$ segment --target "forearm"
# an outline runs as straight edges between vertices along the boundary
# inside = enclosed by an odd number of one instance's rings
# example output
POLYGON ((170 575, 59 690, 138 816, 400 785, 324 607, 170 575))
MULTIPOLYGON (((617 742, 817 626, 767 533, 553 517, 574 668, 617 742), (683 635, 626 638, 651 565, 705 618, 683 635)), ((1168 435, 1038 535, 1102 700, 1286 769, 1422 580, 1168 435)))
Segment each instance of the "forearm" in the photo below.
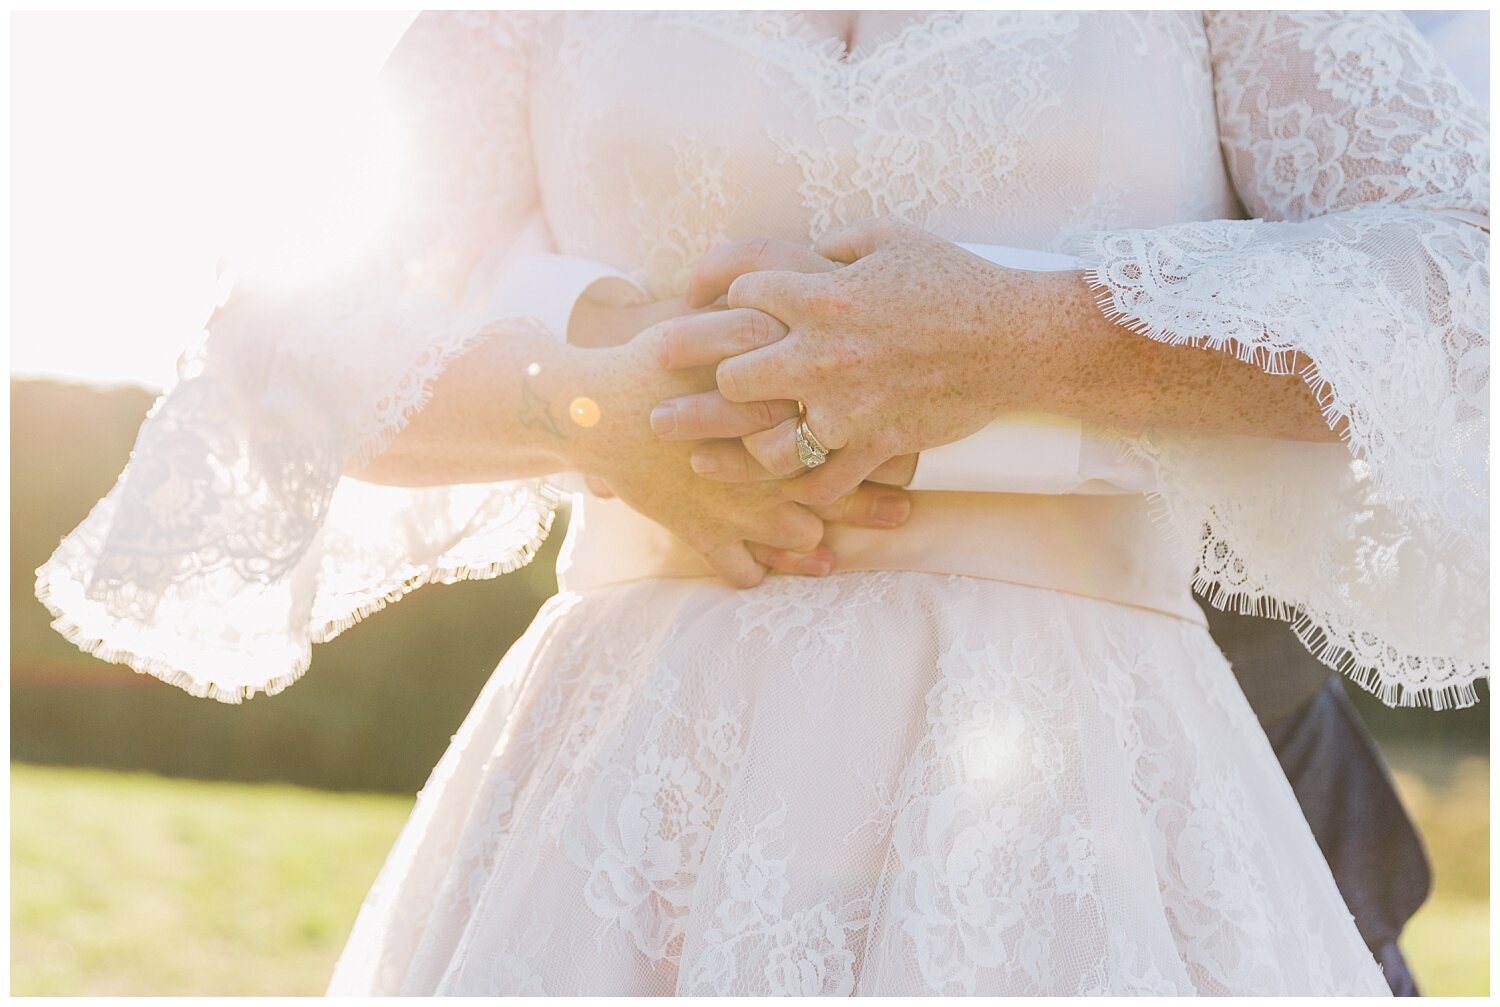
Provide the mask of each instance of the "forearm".
MULTIPOLYGON (((667 451, 650 429, 649 411, 664 398, 712 388, 712 369, 666 372, 661 369, 653 344, 639 339, 615 346, 583 347, 561 344, 542 334, 530 335, 498 328, 449 365, 430 388, 430 398, 383 452, 363 466, 346 468, 346 474, 363 481, 408 487, 505 481, 569 472, 615 478, 637 458, 647 470, 646 453, 667 451)), ((674 463, 690 476, 685 447, 674 446, 683 456, 674 463)))
POLYGON ((576 468, 580 426, 568 412, 569 403, 585 397, 597 379, 587 350, 561 345, 550 338, 497 331, 450 364, 430 388, 430 398, 384 450, 360 468, 350 464, 345 473, 362 481, 399 486, 422 486, 493 482, 542 476, 576 468))
POLYGON ((1337 440, 1341 431, 1328 425, 1312 389, 1299 374, 1270 374, 1223 351, 1163 344, 1112 321, 1102 311, 1080 272, 1035 273, 1007 270, 1002 284, 1007 305, 1005 331, 996 334, 996 345, 1006 347, 996 364, 1003 367, 1005 355, 1044 362, 1034 381, 1003 383, 1007 388, 1022 387, 1021 400, 990 403, 996 412, 1030 408, 1130 428, 1159 427, 1310 441, 1337 440))

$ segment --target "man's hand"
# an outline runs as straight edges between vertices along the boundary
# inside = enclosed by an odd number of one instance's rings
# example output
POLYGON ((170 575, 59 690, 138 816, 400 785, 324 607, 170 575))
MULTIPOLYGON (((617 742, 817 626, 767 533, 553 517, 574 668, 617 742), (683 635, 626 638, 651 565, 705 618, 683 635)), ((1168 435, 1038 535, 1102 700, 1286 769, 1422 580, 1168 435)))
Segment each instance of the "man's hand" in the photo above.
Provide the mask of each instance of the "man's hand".
POLYGON ((729 311, 663 322, 663 364, 676 370, 715 364, 718 395, 683 397, 663 403, 652 420, 663 436, 744 435, 743 447, 721 441, 696 454, 699 473, 715 480, 737 481, 782 478, 804 472, 796 447, 797 398, 806 403, 808 427, 831 453, 825 464, 784 484, 789 499, 818 506, 836 500, 896 458, 908 479, 916 451, 957 440, 977 430, 1018 399, 1013 393, 1026 375, 1012 373, 998 349, 997 331, 1012 290, 1007 272, 917 227, 892 220, 871 220, 832 232, 817 243, 818 263, 767 268, 768 261, 786 253, 782 243, 763 241, 732 245, 703 257, 688 288, 687 305, 700 307, 727 292, 729 311), (763 430, 745 434, 752 422, 763 430))
POLYGON ((569 344, 582 347, 601 348, 623 345, 647 328, 668 319, 723 309, 710 307, 696 309, 688 306, 683 297, 625 305, 613 305, 596 302, 585 296, 578 300, 570 314, 567 340, 569 344))
POLYGON ((599 422, 577 432, 573 458, 577 468, 604 482, 612 493, 639 512, 666 527, 708 562, 717 574, 736 587, 752 587, 770 570, 818 576, 831 572, 836 558, 822 542, 825 519, 876 528, 896 528, 909 517, 909 502, 902 490, 873 486, 861 487, 829 504, 811 508, 787 501, 774 483, 735 484, 709 482, 695 476, 688 461, 695 444, 665 441, 652 433, 647 417, 653 405, 664 398, 710 387, 714 377, 708 368, 667 373, 658 364, 659 331, 647 331, 624 347, 576 352, 585 370, 579 387, 591 390, 599 422))

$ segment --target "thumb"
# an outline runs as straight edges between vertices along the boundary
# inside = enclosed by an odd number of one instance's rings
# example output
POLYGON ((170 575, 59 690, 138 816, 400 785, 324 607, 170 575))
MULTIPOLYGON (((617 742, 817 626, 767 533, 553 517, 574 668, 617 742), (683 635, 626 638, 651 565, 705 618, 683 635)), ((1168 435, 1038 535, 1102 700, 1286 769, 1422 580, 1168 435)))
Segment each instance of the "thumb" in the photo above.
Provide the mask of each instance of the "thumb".
POLYGON ((815 246, 818 253, 826 258, 843 263, 851 263, 893 243, 908 226, 895 218, 883 217, 864 220, 834 228, 818 239, 815 246))

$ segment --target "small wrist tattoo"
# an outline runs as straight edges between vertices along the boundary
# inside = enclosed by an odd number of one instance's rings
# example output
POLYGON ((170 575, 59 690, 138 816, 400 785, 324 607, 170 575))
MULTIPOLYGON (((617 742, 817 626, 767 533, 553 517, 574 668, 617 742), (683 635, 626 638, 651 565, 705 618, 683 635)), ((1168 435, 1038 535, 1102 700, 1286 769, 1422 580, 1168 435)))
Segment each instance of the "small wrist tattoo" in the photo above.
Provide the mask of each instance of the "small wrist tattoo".
POLYGON ((543 430, 559 440, 567 439, 566 435, 553 416, 550 403, 539 395, 528 379, 523 382, 521 407, 518 416, 524 426, 543 430))

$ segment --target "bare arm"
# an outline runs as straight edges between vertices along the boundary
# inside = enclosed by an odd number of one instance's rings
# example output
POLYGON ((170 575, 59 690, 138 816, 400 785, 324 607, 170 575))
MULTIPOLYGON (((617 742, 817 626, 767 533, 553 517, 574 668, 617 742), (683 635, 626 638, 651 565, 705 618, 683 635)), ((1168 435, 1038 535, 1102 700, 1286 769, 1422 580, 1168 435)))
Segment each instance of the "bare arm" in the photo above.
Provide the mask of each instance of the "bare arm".
POLYGON ((628 504, 672 530, 733 584, 748 587, 770 569, 813 576, 832 572, 836 558, 821 542, 823 520, 887 529, 904 523, 910 507, 901 491, 867 486, 823 507, 805 508, 784 502, 773 487, 733 487, 706 483, 695 476, 687 459, 694 445, 664 442, 652 433, 648 414, 664 396, 704 393, 713 387, 712 369, 667 374, 658 365, 657 334, 640 331, 656 320, 687 310, 680 300, 620 308, 583 308, 575 313, 570 335, 593 348, 559 344, 547 337, 519 337, 514 331, 498 330, 449 367, 433 385, 431 398, 379 457, 347 473, 364 481, 409 486, 498 481, 574 471, 600 478, 628 504))
MULTIPOLYGON (((691 289, 695 302, 726 295, 737 311, 678 319, 666 324, 667 367, 699 367, 714 362, 724 408, 763 400, 806 399, 809 427, 835 453, 825 467, 806 477, 812 501, 881 465, 907 472, 917 451, 962 439, 1007 412, 1036 411, 1068 415, 1117 426, 1180 428, 1304 440, 1337 440, 1308 384, 1295 374, 1270 374, 1225 352, 1156 342, 1108 319, 1080 272, 1035 272, 999 267, 920 229, 892 220, 871 220, 835 233, 818 244, 824 256, 852 264, 813 275, 764 268, 765 242, 747 242, 717 250, 701 262, 691 289)), ((736 481, 790 476, 803 471, 794 440, 795 419, 783 419, 739 443, 723 439, 704 445, 696 455, 702 475, 736 481)), ((724 436, 691 424, 670 434, 674 437, 724 436)))
MULTIPOLYGON (((1487 125, 1470 98, 1404 19, 1386 14, 1219 12, 1205 14, 1221 143, 1234 188, 1253 220, 1202 220, 1092 234, 1093 282, 1107 308, 1097 308, 1082 274, 1038 276, 999 269, 928 233, 894 220, 864 221, 822 237, 817 251, 850 266, 811 278, 757 268, 731 253, 694 291, 779 320, 774 340, 729 348, 718 371, 720 390, 730 402, 791 396, 807 400, 809 427, 834 453, 826 465, 788 487, 792 499, 821 499, 891 455, 960 439, 1006 409, 1041 408, 1130 427, 1173 428, 1303 440, 1346 439, 1355 454, 1402 468, 1407 486, 1464 483, 1470 475, 1454 471, 1447 435, 1404 435, 1461 414, 1471 427, 1482 421, 1475 389, 1486 379, 1488 168, 1487 125), (1392 68, 1378 86, 1351 87, 1326 67, 1351 63, 1392 68), (1309 123, 1295 138, 1310 161, 1288 177, 1282 157, 1288 127, 1309 123)), ((745 445, 762 475, 795 473, 793 429, 785 426, 745 445)), ((719 469, 741 473, 753 467, 743 460, 719 469)))
POLYGON ((495 331, 463 356, 452 362, 431 387, 431 398, 384 451, 362 466, 350 459, 345 474, 367 482, 406 487, 495 482, 546 475, 570 469, 578 432, 565 413, 570 391, 580 395, 585 381, 580 353, 543 336, 526 338, 495 331))
POLYGON ((1008 382, 1011 394, 998 396, 988 409, 1035 409, 1128 428, 1158 427, 1240 434, 1292 440, 1335 441, 1341 436, 1342 424, 1330 427, 1310 386, 1297 374, 1271 374, 1224 351, 1152 341, 1107 317, 1080 272, 1034 273, 1006 270, 996 280, 1013 319, 996 343, 1007 350, 989 366, 1005 368, 1005 358, 1039 360, 1035 382, 1008 382))

